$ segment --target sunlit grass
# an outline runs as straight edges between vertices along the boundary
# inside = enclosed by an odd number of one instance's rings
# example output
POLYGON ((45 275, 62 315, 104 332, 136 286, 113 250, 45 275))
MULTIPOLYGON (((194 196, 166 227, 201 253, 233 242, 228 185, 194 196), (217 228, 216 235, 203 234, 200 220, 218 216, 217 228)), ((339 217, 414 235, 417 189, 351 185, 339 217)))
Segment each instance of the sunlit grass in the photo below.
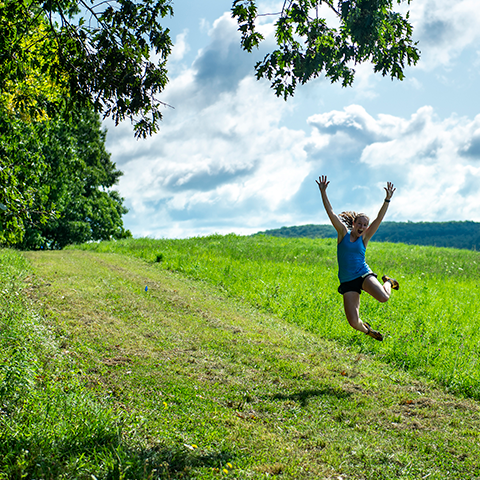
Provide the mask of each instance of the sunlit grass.
MULTIPOLYGON (((232 254, 215 262, 223 271, 213 283, 165 269, 167 261, 185 252, 159 248, 154 242, 137 250, 148 262, 127 255, 107 254, 77 250, 26 253, 34 273, 18 284, 16 298, 30 297, 38 312, 34 329, 19 326, 19 344, 27 345, 32 331, 44 332, 28 351, 50 367, 37 369, 21 414, 3 416, 8 428, 15 419, 16 430, 0 429, 3 453, 20 438, 22 447, 12 449, 7 465, 10 478, 135 479, 205 479, 232 478, 246 480, 276 477, 288 480, 330 478, 408 480, 419 478, 462 480, 480 475, 480 458, 478 402, 447 393, 431 381, 384 362, 383 354, 370 349, 378 344, 346 327, 336 291, 335 264, 328 242, 310 258, 299 258, 309 245, 285 245, 282 260, 270 262, 276 273, 274 288, 269 287, 269 267, 247 265, 249 250, 269 260, 260 246, 244 244, 234 237, 226 239, 232 254), (276 284, 286 285, 282 263, 304 267, 305 283, 318 281, 309 271, 323 254, 331 264, 332 281, 326 281, 322 299, 329 299, 339 316, 322 321, 331 313, 321 299, 318 317, 306 331, 300 314, 307 315, 308 295, 297 319, 281 320, 278 314, 261 313, 257 307, 274 311, 282 290, 276 284), (322 323, 338 328, 337 341, 324 340, 318 332, 322 323), (265 289, 257 292, 242 289, 242 283, 265 289), (241 269, 242 263, 249 267, 247 279, 241 269), (231 294, 230 285, 236 286, 237 294, 231 294)), ((216 248, 207 244, 218 237, 201 240, 201 249, 190 248, 182 263, 188 269, 190 256, 195 263, 195 271, 217 272, 202 258, 215 259, 216 248)), ((296 296, 304 292, 288 277, 296 296)))
POLYGON ((27 479, 78 479, 145 478, 145 459, 159 457, 155 451, 148 454, 140 449, 137 442, 125 442, 122 430, 123 421, 112 409, 105 395, 95 395, 84 380, 74 353, 61 347, 64 340, 28 301, 31 275, 31 267, 20 253, 0 248, 0 480, 27 479), (129 470, 131 477, 122 476, 125 470, 129 470))
POLYGON ((384 273, 394 277, 400 282, 400 291, 394 292, 389 303, 380 304, 366 294, 362 295, 361 316, 386 335, 386 340, 381 343, 359 334, 347 325, 337 287, 336 245, 334 239, 286 239, 262 236, 251 237, 215 235, 181 240, 168 240, 138 239, 85 245, 80 248, 102 252, 114 252, 137 256, 168 270, 182 272, 193 278, 207 281, 221 288, 230 295, 246 301, 252 305, 287 321, 345 344, 356 346, 361 352, 375 354, 389 362, 408 370, 427 375, 454 391, 480 399, 480 370, 479 365, 480 343, 480 317, 478 310, 480 295, 477 285, 480 277, 480 256, 478 252, 452 249, 371 242, 367 252, 367 261, 380 278, 384 273))

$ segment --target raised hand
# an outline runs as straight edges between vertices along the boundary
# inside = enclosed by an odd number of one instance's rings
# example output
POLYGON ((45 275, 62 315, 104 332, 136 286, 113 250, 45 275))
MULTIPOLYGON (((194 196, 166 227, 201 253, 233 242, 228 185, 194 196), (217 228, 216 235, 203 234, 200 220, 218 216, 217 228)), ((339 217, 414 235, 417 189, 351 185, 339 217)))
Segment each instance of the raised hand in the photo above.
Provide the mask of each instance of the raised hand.
POLYGON ((323 176, 319 176, 319 180, 316 180, 316 182, 321 192, 324 192, 330 182, 328 181, 327 180, 327 176, 321 175, 323 176))
POLYGON ((388 182, 387 183, 387 187, 384 187, 384 188, 386 192, 386 200, 390 200, 394 193, 396 189, 393 184, 394 183, 388 182))

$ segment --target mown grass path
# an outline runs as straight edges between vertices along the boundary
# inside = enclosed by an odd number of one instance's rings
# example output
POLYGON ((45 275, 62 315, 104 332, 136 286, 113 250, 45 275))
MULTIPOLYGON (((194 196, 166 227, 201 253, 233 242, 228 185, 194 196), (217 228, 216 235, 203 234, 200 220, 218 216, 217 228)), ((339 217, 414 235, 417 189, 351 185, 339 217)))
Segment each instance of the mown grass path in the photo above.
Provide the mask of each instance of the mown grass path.
POLYGON ((29 289, 30 296, 63 335, 63 352, 77 359, 78 371, 103 401, 115 409, 124 423, 125 439, 139 442, 144 450, 160 453, 161 463, 145 467, 145 478, 224 478, 247 479, 277 476, 283 479, 480 479, 480 410, 478 402, 449 395, 429 382, 330 342, 276 318, 258 313, 205 283, 191 280, 138 259, 120 255, 69 250, 56 252, 27 252, 35 273, 29 289))

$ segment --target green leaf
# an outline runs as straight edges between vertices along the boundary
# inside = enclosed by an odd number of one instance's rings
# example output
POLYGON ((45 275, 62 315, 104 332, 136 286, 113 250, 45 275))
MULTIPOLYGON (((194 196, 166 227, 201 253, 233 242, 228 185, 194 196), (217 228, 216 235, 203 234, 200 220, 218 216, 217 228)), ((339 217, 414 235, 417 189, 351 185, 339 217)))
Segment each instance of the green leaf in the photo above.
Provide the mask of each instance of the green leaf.
MULTIPOLYGON (((413 39, 413 31, 408 12, 404 17, 393 10, 393 0, 348 0, 340 1, 338 10, 331 0, 298 0, 294 2, 285 2, 275 24, 275 35, 277 44, 280 50, 275 50, 255 66, 257 79, 266 78, 271 81, 271 85, 277 96, 293 97, 297 83, 304 83, 323 74, 333 82, 340 81, 345 88, 354 82, 355 71, 347 65, 362 63, 368 61, 372 62, 374 71, 402 80, 406 65, 415 65, 419 59, 420 53, 413 39), (327 5, 337 17, 340 27, 328 26, 326 19, 318 17, 316 8, 321 4, 327 5)), ((254 44, 252 38, 256 34, 257 8, 255 0, 236 0, 232 9, 233 15, 237 20, 242 37, 241 44, 244 49, 250 52, 253 45, 257 46, 263 38, 257 37, 254 44)))

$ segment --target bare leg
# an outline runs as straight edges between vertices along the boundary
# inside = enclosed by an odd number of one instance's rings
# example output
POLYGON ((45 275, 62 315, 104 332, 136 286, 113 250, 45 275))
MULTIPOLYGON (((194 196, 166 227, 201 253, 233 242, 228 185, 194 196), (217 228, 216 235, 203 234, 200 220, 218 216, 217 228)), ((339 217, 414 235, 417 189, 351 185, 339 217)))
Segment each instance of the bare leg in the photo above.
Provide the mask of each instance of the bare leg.
POLYGON ((380 302, 384 303, 390 298, 392 286, 389 280, 382 285, 374 275, 370 275, 363 281, 362 289, 373 297, 380 302))
POLYGON ((363 333, 367 333, 368 329, 360 319, 359 316, 360 294, 356 292, 348 292, 343 295, 345 313, 348 321, 351 326, 355 329, 363 333))

